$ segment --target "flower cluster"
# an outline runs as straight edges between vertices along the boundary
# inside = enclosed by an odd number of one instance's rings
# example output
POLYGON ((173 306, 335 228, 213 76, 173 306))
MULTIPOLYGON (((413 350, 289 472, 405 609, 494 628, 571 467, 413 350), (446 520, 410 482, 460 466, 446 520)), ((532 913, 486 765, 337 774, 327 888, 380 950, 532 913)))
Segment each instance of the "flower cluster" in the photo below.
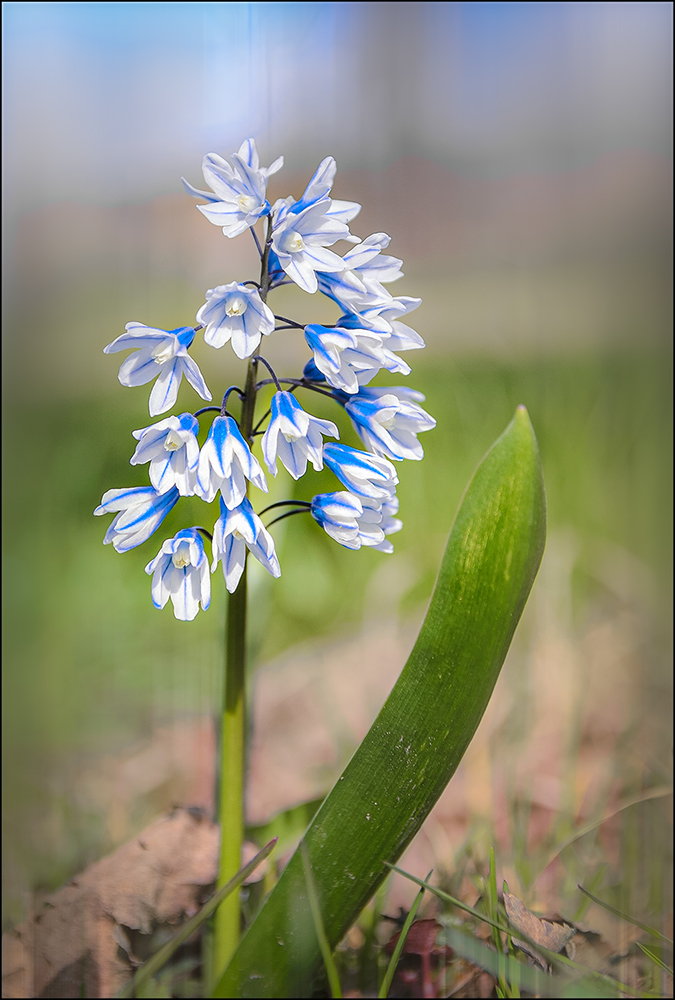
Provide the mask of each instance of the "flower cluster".
POLYGON ((234 593, 242 577, 248 551, 276 578, 281 571, 269 525, 291 514, 306 512, 335 540, 351 550, 366 546, 388 553, 394 550, 388 536, 399 531, 396 462, 424 457, 417 435, 436 424, 422 408, 423 394, 401 386, 376 388, 368 385, 381 370, 407 376, 410 366, 396 353, 424 347, 422 337, 402 321, 422 300, 392 294, 384 286, 402 277, 401 260, 383 253, 391 239, 380 232, 361 240, 348 229, 362 206, 330 196, 336 170, 335 160, 328 156, 319 166, 299 201, 289 196, 269 204, 266 181, 284 165, 281 156, 268 168, 261 167, 254 139, 248 139, 228 161, 212 152, 204 157, 202 168, 208 192, 182 181, 189 193, 205 202, 196 208, 229 239, 250 230, 261 257, 260 280, 233 281, 208 290, 196 316, 196 324, 167 331, 131 321, 125 332, 104 349, 105 353, 131 350, 119 369, 119 381, 127 387, 154 382, 148 402, 151 418, 173 409, 183 375, 203 400, 213 399, 199 368, 188 352, 200 328, 208 345, 218 350, 229 342, 237 358, 249 360, 244 389, 231 385, 222 397, 222 404, 171 416, 132 433, 138 443, 130 461, 132 465, 148 463, 150 486, 108 490, 94 514, 116 513, 103 541, 122 553, 148 540, 181 497, 196 496, 210 504, 218 495, 220 515, 211 532, 201 527, 184 528, 167 540, 145 570, 152 578, 152 602, 160 609, 171 599, 177 619, 191 620, 210 604, 210 574, 221 564, 228 591, 234 593), (249 484, 267 493, 266 473, 251 449, 257 436, 261 437, 261 458, 269 475, 276 477, 280 463, 295 481, 304 475, 309 461, 317 472, 326 467, 343 488, 302 500, 277 502, 256 513, 249 498, 249 484), (333 326, 302 324, 274 314, 267 301, 270 291, 289 283, 330 298, 340 311, 333 326), (301 331, 312 355, 300 377, 279 377, 259 351, 262 340, 280 329, 301 331), (339 443, 338 425, 307 412, 295 396, 300 389, 322 394, 344 409, 366 450, 339 443), (263 418, 255 420, 256 397, 270 386, 275 388, 263 418), (199 417, 215 414, 201 446, 199 417), (265 525, 261 516, 278 506, 291 508, 265 525), (353 245, 342 256, 331 248, 341 239, 353 245), (232 396, 240 397, 239 419, 227 407, 232 396), (203 538, 211 541, 212 561, 210 571, 203 538))

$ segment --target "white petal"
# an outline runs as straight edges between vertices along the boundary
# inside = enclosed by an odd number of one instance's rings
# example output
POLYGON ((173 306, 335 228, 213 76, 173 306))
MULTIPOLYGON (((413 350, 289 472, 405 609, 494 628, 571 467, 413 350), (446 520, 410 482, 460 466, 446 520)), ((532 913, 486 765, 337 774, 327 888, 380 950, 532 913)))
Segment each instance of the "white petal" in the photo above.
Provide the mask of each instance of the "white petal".
POLYGON ((182 358, 175 358, 163 366, 152 390, 149 401, 149 411, 151 416, 155 416, 172 408, 176 401, 182 376, 182 358))
POLYGON ((185 376, 187 380, 203 399, 210 401, 212 397, 211 393, 206 385, 201 372, 195 361, 191 357, 184 355, 179 359, 182 365, 185 376))

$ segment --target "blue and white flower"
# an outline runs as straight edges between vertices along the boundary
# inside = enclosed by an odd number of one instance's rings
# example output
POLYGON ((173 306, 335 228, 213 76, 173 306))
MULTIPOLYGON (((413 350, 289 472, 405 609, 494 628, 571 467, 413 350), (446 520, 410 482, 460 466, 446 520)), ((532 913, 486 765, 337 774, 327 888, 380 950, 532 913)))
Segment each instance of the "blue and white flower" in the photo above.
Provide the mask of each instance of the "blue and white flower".
MULTIPOLYGON (((312 382, 325 383, 326 379, 325 375, 317 367, 312 357, 304 366, 302 375, 303 379, 312 382)), ((339 398, 339 394, 336 392, 336 398, 339 398)))
POLYGON ((318 289, 316 271, 331 273, 344 270, 345 264, 340 256, 327 249, 340 239, 352 239, 346 220, 355 217, 360 207, 353 203, 336 203, 327 196, 335 171, 335 161, 329 156, 321 164, 300 201, 295 203, 290 198, 276 203, 274 207, 274 224, 272 248, 280 265, 289 277, 306 292, 313 293, 318 289))
POLYGON ((170 598, 173 604, 175 618, 184 621, 192 621, 198 613, 200 601, 203 611, 209 607, 211 594, 209 566, 202 539, 196 528, 182 529, 171 539, 166 540, 157 556, 145 568, 145 573, 153 576, 152 585, 152 600, 155 607, 162 610, 170 598))
POLYGON ((183 375, 204 400, 211 400, 212 396, 197 365, 187 352, 196 334, 193 327, 183 327, 168 331, 149 327, 136 322, 126 324, 126 332, 104 348, 104 353, 109 354, 132 348, 137 348, 121 365, 118 377, 123 386, 137 386, 145 384, 156 378, 149 400, 149 411, 151 416, 156 416, 170 409, 175 404, 183 375))
POLYGON ((383 305, 361 311, 357 314, 348 314, 339 318, 336 325, 349 329, 355 327, 368 329, 382 336, 388 351, 420 349, 425 346, 424 340, 417 332, 401 321, 401 317, 419 307, 422 299, 406 296, 393 297, 383 305))
POLYGON ((180 494, 175 487, 162 494, 158 493, 153 487, 110 489, 103 495, 101 504, 95 509, 94 514, 98 516, 119 511, 108 529, 104 538, 104 544, 112 544, 118 553, 125 552, 145 542, 154 532, 177 502, 180 494))
POLYGON ((196 316, 197 322, 205 327, 204 338, 205 342, 215 348, 220 348, 230 339, 236 356, 243 359, 252 355, 260 343, 262 336, 266 336, 273 332, 275 325, 274 315, 269 307, 263 302, 257 289, 251 289, 237 282, 232 282, 206 291, 206 303, 201 306, 196 316))
POLYGON ((337 302, 346 313, 359 312, 389 303, 392 297, 383 285, 397 280, 403 276, 400 259, 387 255, 382 255, 381 251, 388 246, 391 238, 382 232, 371 235, 347 252, 343 258, 344 269, 337 273, 319 273, 317 277, 319 290, 337 302))
POLYGON ((171 416, 148 427, 133 431, 133 435, 139 442, 129 464, 135 465, 150 462, 149 471, 150 482, 158 493, 164 493, 175 486, 183 497, 195 494, 196 473, 199 456, 199 445, 197 439, 199 427, 198 421, 191 413, 184 413, 179 416, 171 416))
POLYGON ((339 438, 338 429, 333 422, 317 418, 306 412, 292 394, 286 391, 279 391, 272 397, 270 422, 262 440, 262 450, 266 466, 272 475, 277 476, 277 456, 295 481, 305 474, 308 460, 312 462, 314 468, 317 472, 323 468, 323 434, 339 438))
POLYGON ((205 180, 214 194, 194 188, 182 177, 185 188, 192 196, 206 199, 209 204, 196 206, 209 221, 221 227, 224 234, 230 238, 237 236, 253 225, 261 217, 270 213, 270 205, 266 198, 267 178, 283 167, 283 157, 279 157, 267 168, 261 168, 255 141, 249 138, 242 145, 237 153, 231 155, 233 165, 215 153, 209 153, 203 158, 202 167, 205 180))
POLYGON ((422 393, 403 387, 371 388, 366 386, 345 402, 345 408, 357 432, 368 449, 375 454, 398 461, 405 459, 422 460, 424 452, 421 445, 417 440, 417 434, 435 427, 436 421, 415 401, 423 401, 425 397, 422 393))
POLYGON ((314 355, 314 363, 330 385, 347 393, 357 393, 360 386, 370 381, 382 368, 407 375, 411 370, 407 363, 388 350, 381 335, 366 329, 349 329, 342 327, 327 328, 318 324, 311 324, 305 327, 305 338, 314 355))
POLYGON ((356 496, 348 492, 335 492, 315 496, 312 501, 311 514, 324 529, 328 535, 347 548, 356 550, 363 546, 376 547, 386 540, 382 525, 382 504, 380 500, 356 496))
POLYGON ((211 502, 219 490, 228 509, 234 509, 242 503, 246 494, 246 478, 264 492, 269 491, 262 468, 242 436, 235 420, 228 416, 217 416, 213 422, 206 441, 201 450, 197 470, 197 480, 195 491, 204 501, 211 502))
MULTIPOLYGON (((398 512, 399 504, 398 496, 392 495, 382 501, 381 510, 382 519, 380 524, 385 536, 398 532, 402 529, 403 525, 401 520, 393 516, 398 512)), ((393 552, 393 545, 386 537, 383 541, 373 547, 377 550, 389 554, 393 552)))
POLYGON ((366 453, 345 445, 330 443, 324 446, 324 462, 350 492, 360 497, 383 500, 393 495, 399 481, 394 467, 387 459, 366 453))
MULTIPOLYGON (((287 211, 297 215, 305 209, 328 196, 335 178, 337 167, 335 159, 330 155, 323 160, 310 180, 300 200, 296 202, 292 197, 278 200, 274 205, 275 219, 277 223, 281 222, 287 211)), ((359 203, 331 199, 331 204, 326 211, 326 216, 347 224, 358 215, 362 207, 359 203)), ((358 238, 347 236, 350 241, 358 242, 358 238)))
POLYGON ((221 515, 214 528, 213 539, 213 556, 212 571, 221 562, 227 589, 231 594, 235 591, 244 570, 247 548, 252 554, 268 571, 274 577, 279 577, 281 572, 272 537, 264 526, 260 518, 253 510, 249 501, 245 497, 240 505, 233 509, 228 509, 221 498, 220 503, 221 515))

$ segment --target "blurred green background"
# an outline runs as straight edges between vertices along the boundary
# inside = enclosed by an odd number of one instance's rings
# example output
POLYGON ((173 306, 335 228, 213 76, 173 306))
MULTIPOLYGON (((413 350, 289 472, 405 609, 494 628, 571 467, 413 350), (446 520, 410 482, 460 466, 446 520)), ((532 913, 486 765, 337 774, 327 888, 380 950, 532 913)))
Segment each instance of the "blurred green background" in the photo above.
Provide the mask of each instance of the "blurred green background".
MULTIPOLYGON (((4 513, 5 921, 20 920, 35 889, 53 889, 171 803, 173 789, 151 788, 122 826, 87 796, 81 773, 97 761, 124 754, 178 717, 209 715, 219 703, 226 588, 215 573, 211 609, 188 625, 152 608, 145 565, 178 527, 215 520, 199 501, 182 501, 153 539, 122 557, 101 544, 106 525, 90 515, 111 487, 144 484, 145 468, 129 467, 133 429, 148 425, 147 389, 125 390, 117 383, 117 361, 100 353, 130 319, 168 328, 189 323, 213 284, 255 277, 255 255, 245 236, 230 242, 202 218, 178 186, 181 173, 200 185, 200 157, 210 149, 226 156, 254 133, 265 164, 284 152, 289 165, 270 185, 271 196, 299 195, 319 159, 332 152, 340 168, 334 194, 364 203, 353 233, 388 232, 407 275, 391 292, 424 296, 424 305, 410 318, 429 348, 406 356, 438 427, 424 436, 425 460, 400 467, 401 530, 392 556, 339 548, 309 519, 294 517, 275 528, 283 574, 278 582, 252 568, 251 660, 264 664, 303 640, 354 635, 384 615, 406 624, 423 614, 458 500, 479 459, 524 402, 539 437, 553 534, 573 539, 572 619, 579 634, 616 596, 594 568, 599 543, 625 553, 641 591, 636 720, 649 719, 653 754, 667 770, 671 539, 670 4, 364 3, 336 4, 9 4, 3 5, 6 136, 4 513)), ((200 344, 193 351, 215 396, 244 370, 229 349, 214 353, 200 344)), ((307 353, 296 333, 284 332, 265 351, 280 374, 296 375, 307 353)), ((285 289, 278 293, 279 311, 308 323, 336 316, 333 307, 285 289)), ((327 473, 310 473, 295 485, 282 471, 265 502, 333 489, 327 473)), ((178 406, 194 410, 198 397, 184 384, 178 406)), ((312 396, 312 412, 335 420, 333 408, 312 396)), ((343 441, 358 443, 343 419, 343 441)), ((376 384, 399 384, 385 373, 376 384)))

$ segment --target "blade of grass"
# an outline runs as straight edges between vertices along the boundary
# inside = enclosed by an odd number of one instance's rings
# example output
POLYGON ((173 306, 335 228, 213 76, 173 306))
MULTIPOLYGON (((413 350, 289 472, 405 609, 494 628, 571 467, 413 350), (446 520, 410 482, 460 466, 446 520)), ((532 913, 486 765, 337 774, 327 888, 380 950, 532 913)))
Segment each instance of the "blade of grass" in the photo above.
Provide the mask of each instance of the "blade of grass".
MULTIPOLYGON (((409 931, 424 895, 425 889, 421 888, 415 899, 407 917, 386 970, 383 981, 378 992, 378 1000, 382 1000, 388 996, 388 992, 409 931)), ((431 876, 433 870, 432 869, 426 877, 427 881, 431 876)))
POLYGON ((277 842, 276 838, 271 841, 225 885, 219 889, 185 925, 137 971, 132 980, 119 995, 120 998, 130 998, 136 996, 139 990, 158 972, 174 953, 216 910, 220 903, 239 887, 244 881, 271 853, 277 842))
POLYGON ((636 941, 637 945, 646 956, 650 959, 660 968, 672 977, 673 975, 673 969, 665 963, 650 949, 641 943, 636 941))
POLYGON ((505 933, 509 933, 508 927, 504 926, 497 922, 487 915, 473 908, 443 891, 432 886, 392 864, 385 862, 387 867, 417 884, 423 888, 427 889, 439 898, 456 906, 480 920, 505 933))
POLYGON ((664 935, 660 932, 622 912, 595 896, 579 884, 578 889, 594 902, 613 914, 618 917, 640 928, 652 936, 673 946, 673 940, 664 935))
POLYGON ((607 813, 601 818, 584 824, 558 846, 550 856, 541 870, 540 874, 568 847, 582 837, 596 829, 621 812, 631 807, 653 799, 672 795, 673 791, 672 786, 659 786, 637 796, 631 798, 622 803, 617 809, 607 813))
POLYGON ((310 907, 315 929, 329 982, 332 998, 343 998, 337 970, 325 932, 313 874, 305 842, 300 845, 310 907))
MULTIPOLYGON (((591 891, 594 891, 602 885, 608 865, 608 862, 603 862, 588 880, 591 887, 591 891)), ((584 917, 590 905, 590 899, 581 897, 579 905, 573 915, 572 920, 577 925, 584 917)))
MULTIPOLYGON (((512 997, 516 998, 520 998, 520 981, 516 971, 516 974, 511 982, 512 997)), ((516 950, 510 932, 507 936, 507 951, 510 956, 514 956, 516 950)), ((503 882, 503 893, 508 891, 508 886, 505 879, 503 882)))
MULTIPOLYGON (((494 849, 491 845, 490 850, 488 878, 486 885, 486 894, 489 913, 492 919, 496 921, 499 914, 494 849)), ((511 992, 502 970, 504 955, 504 947, 500 932, 493 925, 492 930, 492 937, 495 948, 500 959, 500 971, 498 975, 499 988, 503 997, 511 997, 511 992)))

